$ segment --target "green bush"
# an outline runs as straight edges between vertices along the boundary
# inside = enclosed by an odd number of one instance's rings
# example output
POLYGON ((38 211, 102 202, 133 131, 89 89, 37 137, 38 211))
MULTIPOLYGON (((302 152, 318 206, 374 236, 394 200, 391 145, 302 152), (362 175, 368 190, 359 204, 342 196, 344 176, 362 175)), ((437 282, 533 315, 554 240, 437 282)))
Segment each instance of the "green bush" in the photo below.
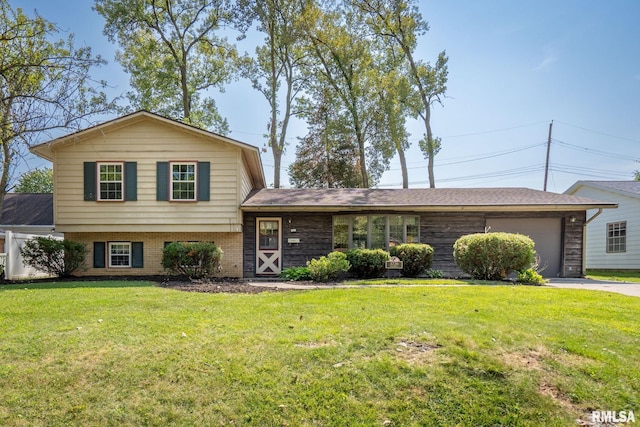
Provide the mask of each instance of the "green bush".
POLYGON ((279 277, 289 280, 294 281, 312 280, 311 273, 308 267, 303 266, 299 267, 284 268, 279 277))
POLYGON ((357 277, 363 279, 383 277, 386 271, 385 263, 390 257, 389 253, 381 249, 353 249, 346 252, 347 259, 351 265, 351 270, 357 277))
POLYGON ((220 271, 220 262, 224 252, 212 242, 195 242, 191 243, 173 242, 168 245, 163 249, 162 266, 171 274, 183 275, 193 279, 199 279, 212 276, 220 271))
POLYGON ((422 277, 434 279, 438 279, 443 278, 445 276, 443 271, 435 269, 427 269, 422 275, 422 277))
POLYGON ((528 269, 524 270, 518 272, 517 282, 530 285, 542 285, 545 283, 545 279, 533 268, 528 269))
POLYGON ((350 267, 350 265, 345 254, 341 252, 330 252, 326 257, 324 255, 318 259, 313 259, 307 262, 307 267, 313 281, 324 282, 335 280, 339 275, 348 271, 350 267))
POLYGON ((76 270, 85 268, 85 260, 88 253, 88 250, 85 244, 64 239, 65 240, 58 239, 51 237, 39 236, 26 241, 20 251, 23 259, 23 264, 55 276, 62 277, 70 277, 76 270))
POLYGON ((414 243, 415 244, 401 244, 390 248, 390 255, 397 257, 403 262, 403 267, 401 271, 403 277, 417 277, 431 267, 433 256, 433 249, 430 245, 414 243))
POLYGON ((463 236, 454 243, 454 259, 459 268, 476 279, 485 280, 499 280, 504 278, 512 272, 526 270, 534 264, 535 260, 534 242, 529 237, 519 234, 496 232, 498 233, 480 233, 463 236))

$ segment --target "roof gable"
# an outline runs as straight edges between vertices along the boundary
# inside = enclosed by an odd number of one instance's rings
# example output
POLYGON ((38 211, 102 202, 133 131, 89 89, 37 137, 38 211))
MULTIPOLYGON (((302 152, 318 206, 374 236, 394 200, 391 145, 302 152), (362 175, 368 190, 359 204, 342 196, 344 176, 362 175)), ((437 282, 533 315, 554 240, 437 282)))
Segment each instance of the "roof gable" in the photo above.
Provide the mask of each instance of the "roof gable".
POLYGON ((7 226, 51 226, 54 224, 53 213, 53 194, 49 193, 10 193, 5 196, 2 212, 0 218, 0 225, 7 226))
POLYGON ((145 120, 172 126, 180 131, 190 133, 214 141, 223 143, 240 149, 248 167, 255 188, 265 188, 265 179, 259 149, 252 145, 181 122, 167 118, 145 110, 139 111, 66 135, 47 142, 36 145, 30 148, 31 152, 50 161, 54 158, 53 154, 56 149, 73 144, 81 143, 102 133, 111 132, 123 127, 132 125, 145 120))
POLYGON ((565 191, 566 194, 574 194, 582 187, 589 187, 603 191, 622 195, 633 198, 640 199, 640 181, 577 181, 575 184, 565 191))

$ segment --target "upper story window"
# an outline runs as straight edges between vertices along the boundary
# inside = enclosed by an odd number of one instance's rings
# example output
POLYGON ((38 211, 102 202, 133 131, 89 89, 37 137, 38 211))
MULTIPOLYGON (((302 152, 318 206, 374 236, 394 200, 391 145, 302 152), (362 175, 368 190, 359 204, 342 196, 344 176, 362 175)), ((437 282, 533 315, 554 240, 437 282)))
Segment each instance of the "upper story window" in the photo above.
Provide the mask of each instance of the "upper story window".
POLYGON ((123 173, 123 163, 98 163, 98 200, 117 200, 115 201, 124 200, 123 193, 124 174, 123 173))
POLYGON ((626 221, 620 221, 622 222, 607 223, 607 238, 606 243, 607 247, 606 251, 609 253, 613 253, 626 252, 626 221))
POLYGON ((171 197, 171 201, 178 201, 182 200, 189 201, 193 201, 197 200, 196 195, 197 163, 193 162, 194 163, 171 163, 171 173, 170 177, 171 197))
POLYGON ((353 216, 333 216, 333 244, 334 250, 341 250, 352 248, 388 249, 393 246, 405 243, 419 243, 419 217, 415 216, 393 215, 355 215, 353 216))

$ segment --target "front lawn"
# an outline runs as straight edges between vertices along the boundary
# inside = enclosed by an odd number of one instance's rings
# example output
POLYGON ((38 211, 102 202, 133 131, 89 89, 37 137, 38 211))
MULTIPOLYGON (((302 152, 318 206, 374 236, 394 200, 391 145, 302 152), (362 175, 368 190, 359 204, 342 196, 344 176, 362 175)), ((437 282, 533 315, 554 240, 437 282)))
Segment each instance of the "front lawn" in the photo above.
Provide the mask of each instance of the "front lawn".
POLYGON ((0 391, 0 426, 79 425, 122 426, 145 425, 356 426, 491 425, 576 425, 576 418, 588 421, 592 410, 640 412, 640 315, 640 299, 602 292, 519 286, 475 286, 330 289, 252 294, 204 294, 160 288, 144 282, 70 282, 72 283, 0 286, 0 391))
POLYGON ((589 269, 586 273, 586 277, 591 279, 600 280, 618 281, 629 282, 636 282, 640 283, 640 270, 601 270, 589 269))

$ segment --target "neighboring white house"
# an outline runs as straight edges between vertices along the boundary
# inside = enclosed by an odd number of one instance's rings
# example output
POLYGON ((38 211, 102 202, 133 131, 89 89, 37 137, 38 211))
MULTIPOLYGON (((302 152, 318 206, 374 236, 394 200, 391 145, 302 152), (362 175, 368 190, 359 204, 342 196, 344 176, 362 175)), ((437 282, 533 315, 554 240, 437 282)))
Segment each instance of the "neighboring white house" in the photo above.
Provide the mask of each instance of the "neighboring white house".
POLYGON ((40 194, 20 193, 8 193, 5 197, 2 211, 0 215, 0 263, 6 279, 11 280, 48 277, 47 274, 23 265, 20 250, 26 240, 36 236, 54 236, 62 239, 62 234, 54 232, 53 205, 53 194, 47 193, 40 194))
POLYGON ((590 269, 625 269, 640 270, 640 181, 579 181, 564 192, 567 194, 598 199, 618 203, 618 209, 607 209, 598 214, 598 210, 588 211, 588 219, 594 217, 587 225, 586 238, 586 267, 590 269))

